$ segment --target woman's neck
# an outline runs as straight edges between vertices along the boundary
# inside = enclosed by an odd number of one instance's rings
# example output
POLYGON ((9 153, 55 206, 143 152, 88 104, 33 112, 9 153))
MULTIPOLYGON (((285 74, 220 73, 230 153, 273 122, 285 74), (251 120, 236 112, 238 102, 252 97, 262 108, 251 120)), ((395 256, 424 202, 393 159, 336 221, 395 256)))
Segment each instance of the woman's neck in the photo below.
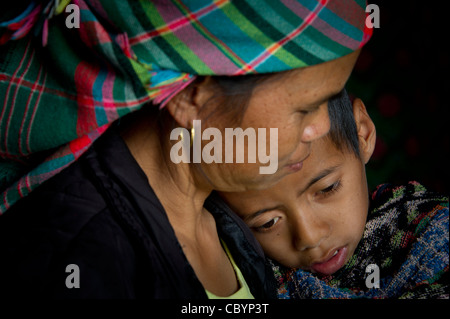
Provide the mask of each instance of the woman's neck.
POLYGON ((143 118, 134 123, 132 127, 122 133, 122 137, 136 160, 146 175, 151 186, 165 210, 180 245, 186 257, 205 289, 219 296, 228 296, 237 291, 239 285, 233 268, 221 245, 215 221, 212 215, 204 209, 203 204, 212 189, 202 174, 197 174, 194 168, 186 163, 175 164, 170 161, 169 156, 165 156, 164 150, 168 151, 169 136, 158 131, 156 123, 149 123, 149 119, 143 118))
POLYGON ((168 218, 175 230, 182 225, 183 231, 193 231, 197 226, 201 224, 201 218, 204 213, 203 205, 207 197, 211 193, 212 189, 200 174, 197 174, 191 165, 183 162, 178 164, 172 163, 168 154, 163 153, 169 149, 165 143, 170 143, 169 135, 164 135, 156 129, 156 123, 151 121, 147 118, 143 117, 132 124, 134 125, 122 133, 122 137, 130 150, 131 153, 148 178, 149 183, 166 211, 168 218))

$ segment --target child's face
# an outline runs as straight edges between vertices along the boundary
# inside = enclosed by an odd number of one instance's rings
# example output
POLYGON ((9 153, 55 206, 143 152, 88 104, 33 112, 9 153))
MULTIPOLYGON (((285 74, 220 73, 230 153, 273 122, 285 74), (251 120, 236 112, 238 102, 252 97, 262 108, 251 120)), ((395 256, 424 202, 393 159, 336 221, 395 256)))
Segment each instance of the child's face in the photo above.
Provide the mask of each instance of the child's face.
POLYGON ((311 155, 304 161, 304 166, 302 170, 286 177, 273 187, 262 191, 250 191, 242 193, 221 193, 224 198, 252 230, 267 256, 286 266, 298 268, 324 274, 332 274, 342 267, 353 254, 363 234, 368 210, 368 191, 364 164, 366 154, 363 149, 361 160, 349 151, 339 151, 329 139, 325 137, 312 143, 311 155))

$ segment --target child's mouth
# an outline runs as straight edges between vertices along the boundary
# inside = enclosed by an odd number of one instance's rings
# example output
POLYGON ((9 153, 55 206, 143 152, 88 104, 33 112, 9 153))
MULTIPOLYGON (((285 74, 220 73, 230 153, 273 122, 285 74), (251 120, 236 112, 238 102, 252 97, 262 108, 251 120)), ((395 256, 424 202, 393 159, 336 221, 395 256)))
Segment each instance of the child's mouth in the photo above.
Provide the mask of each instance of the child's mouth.
POLYGON ((348 250, 347 246, 341 248, 335 249, 334 252, 330 253, 328 257, 322 262, 318 263, 314 263, 311 267, 311 271, 325 275, 330 275, 334 273, 340 269, 345 263, 347 259, 347 254, 348 250))

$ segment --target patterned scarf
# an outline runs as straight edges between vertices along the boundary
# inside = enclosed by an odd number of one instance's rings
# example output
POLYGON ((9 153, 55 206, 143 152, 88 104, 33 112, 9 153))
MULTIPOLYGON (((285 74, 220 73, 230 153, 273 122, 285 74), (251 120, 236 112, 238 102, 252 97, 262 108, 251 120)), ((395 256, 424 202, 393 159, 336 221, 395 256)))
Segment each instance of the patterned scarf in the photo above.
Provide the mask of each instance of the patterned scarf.
POLYGON ((284 299, 311 299, 388 298, 411 299, 449 298, 448 276, 449 264, 449 200, 447 196, 432 193, 416 182, 411 182, 404 186, 397 187, 387 184, 380 185, 372 196, 371 208, 363 236, 354 254, 342 269, 330 276, 320 277, 305 271, 285 268, 271 261, 279 285, 278 296, 284 299), (374 282, 371 277, 374 271, 365 269, 372 264, 377 265, 379 272, 379 287, 371 286, 374 282), (369 279, 369 285, 365 282, 369 279))
POLYGON ((0 110, 0 214, 39 185, 75 161, 116 120, 147 105, 155 104, 163 107, 168 100, 194 80, 197 75, 239 75, 277 72, 314 65, 341 57, 361 47, 370 39, 372 29, 366 27, 365 0, 253 0, 241 1, 219 0, 72 0, 30 0, 28 6, 17 12, 0 9, 0 93, 2 106, 0 110), (79 28, 74 27, 79 17, 79 28))

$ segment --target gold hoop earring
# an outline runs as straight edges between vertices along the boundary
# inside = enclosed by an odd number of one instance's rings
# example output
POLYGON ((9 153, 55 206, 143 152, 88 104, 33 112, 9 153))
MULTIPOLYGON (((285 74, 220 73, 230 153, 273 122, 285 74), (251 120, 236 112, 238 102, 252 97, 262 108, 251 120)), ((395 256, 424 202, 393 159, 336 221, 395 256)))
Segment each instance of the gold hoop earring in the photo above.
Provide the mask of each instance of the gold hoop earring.
POLYGON ((194 141, 195 134, 195 130, 193 126, 191 129, 191 141, 190 146, 192 146, 194 141))
POLYGON ((184 138, 183 130, 180 130, 179 137, 180 135, 181 141, 184 141, 185 137, 184 138))

